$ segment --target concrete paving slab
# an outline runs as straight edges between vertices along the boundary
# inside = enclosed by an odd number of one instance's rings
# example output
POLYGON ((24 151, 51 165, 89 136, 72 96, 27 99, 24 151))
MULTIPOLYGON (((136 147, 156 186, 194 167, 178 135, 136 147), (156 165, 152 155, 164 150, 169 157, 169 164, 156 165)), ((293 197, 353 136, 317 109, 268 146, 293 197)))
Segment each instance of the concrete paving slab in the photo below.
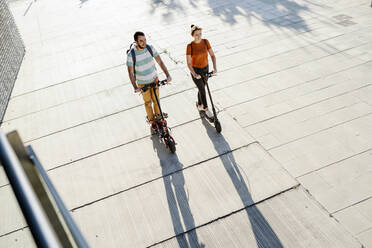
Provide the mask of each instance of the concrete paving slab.
POLYGON ((366 235, 372 227, 372 200, 369 199, 356 204, 335 213, 333 215, 350 233, 357 237, 362 234, 366 235))
POLYGON ((370 229, 366 231, 357 235, 358 240, 366 247, 371 247, 372 245, 372 233, 371 229, 370 229))
MULTIPOLYGON (((102 199, 108 196, 116 194, 175 172, 181 168, 179 165, 174 165, 176 157, 165 151, 165 148, 162 154, 156 148, 157 136, 152 136, 140 140, 68 165, 63 167, 58 168, 49 172, 50 177, 61 194, 63 199, 69 200, 65 203, 71 209, 93 202, 98 199, 102 199), (137 156, 131 156, 139 151, 141 153, 137 156), (74 180, 65 180, 66 177, 74 180)), ((223 134, 218 134, 210 123, 203 120, 197 120, 172 129, 172 134, 175 138, 177 143, 177 158, 182 162, 182 169, 184 169, 198 164, 247 145, 255 141, 231 118, 222 112, 219 118, 223 126, 223 134)))
POLYGON ((289 49, 281 51, 277 53, 273 53, 270 57, 266 56, 262 56, 263 50, 269 49, 269 47, 265 48, 265 47, 259 49, 246 51, 244 56, 241 56, 241 53, 237 53, 223 57, 223 58, 219 63, 219 67, 223 68, 224 71, 235 68, 236 67, 255 62, 252 66, 262 71, 266 67, 262 67, 265 63, 269 66, 268 69, 270 71, 278 71, 282 69, 286 68, 329 55, 329 54, 338 52, 334 49, 325 47, 322 50, 323 44, 316 45, 311 45, 307 47, 306 52, 300 45, 294 49, 289 49), (298 59, 293 60, 294 56, 298 59), (292 58, 292 61, 287 59, 292 58), (287 63, 283 63, 284 60, 287 63))
POLYGON ((9 182, 7 176, 6 176, 4 168, 1 165, 0 167, 0 188, 5 185, 8 184, 9 184, 9 182))
POLYGON ((31 113, 36 112, 80 98, 94 94, 101 91, 115 87, 117 87, 129 82, 123 71, 123 68, 117 67, 110 69, 87 76, 73 80, 56 85, 56 86, 47 88, 24 95, 21 95, 17 97, 14 94, 8 105, 6 116, 4 117, 4 121, 15 119, 31 113))
MULTIPOLYGON (((27 225, 12 189, 9 185, 4 187, 0 187, 0 198, 1 202, 0 207, 0 235, 1 241, 3 236, 14 231, 24 227, 27 225)), ((2 240, 1 244, 2 245, 2 240)))
MULTIPOLYGON (((320 19, 314 19, 318 22, 313 21, 308 24, 311 24, 311 29, 307 29, 302 31, 288 32, 282 31, 278 33, 273 33, 271 29, 264 30, 267 32, 260 30, 255 30, 256 26, 248 27, 241 31, 240 38, 236 33, 240 31, 235 29, 225 33, 223 39, 212 35, 207 30, 206 35, 212 43, 219 60, 225 60, 225 56, 230 56, 237 53, 241 54, 242 53, 247 54, 250 59, 262 59, 266 57, 277 55, 281 53, 299 48, 304 48, 311 45, 319 45, 323 42, 329 41, 334 39, 339 41, 339 37, 344 36, 345 39, 349 37, 355 37, 355 33, 369 32, 370 27, 366 26, 365 30, 360 28, 360 26, 356 26, 347 30, 340 28, 336 28, 333 22, 323 17, 320 19), (268 39, 267 34, 268 34, 272 35, 268 39), (229 39, 237 39, 232 42, 229 39), (237 46, 233 44, 239 42, 237 46)), ((174 46, 173 44, 172 52, 179 60, 183 60, 185 55, 184 43, 174 46)), ((353 47, 364 44, 370 40, 366 39, 360 39, 358 44, 356 41, 354 45, 350 44, 353 47)), ((334 51, 335 47, 329 45, 323 49, 330 51, 334 51)), ((345 45, 342 50, 349 49, 345 45)), ((300 27, 306 25, 302 23, 298 26, 300 27)), ((299 59, 302 57, 290 57, 293 58, 299 59)), ((176 43, 180 41, 174 40, 176 43)), ((282 63, 286 61, 282 59, 282 63)))
POLYGON ((27 227, 24 229, 4 236, 0 236, 1 244, 2 247, 13 248, 35 248, 37 247, 30 231, 27 227))
MULTIPOLYGON (((82 61, 65 61, 60 65, 40 71, 34 70, 27 72, 25 68, 31 68, 26 65, 22 65, 18 77, 19 84, 14 89, 13 95, 16 96, 24 94, 59 84, 63 82, 87 76, 98 71, 107 70, 120 66, 124 66, 126 59, 125 52, 127 48, 122 47, 118 50, 112 51, 103 54, 88 58, 82 61), (81 63, 81 65, 77 64, 81 63)), ((166 64, 169 70, 177 69, 177 65, 164 54, 160 54, 166 64)), ((50 59, 44 59, 46 63, 50 63, 50 59)), ((29 58, 25 55, 25 62, 29 58)), ((123 73, 127 73, 123 68, 123 73)), ((33 65, 35 61, 30 62, 33 65)), ((64 57, 70 57, 69 55, 64 57)))
MULTIPOLYGON (((107 97, 112 97, 111 92, 119 90, 125 92, 119 101, 123 101, 128 94, 133 92, 127 77, 126 67, 120 66, 114 68, 95 73, 78 79, 69 81, 33 92, 27 94, 14 97, 10 100, 6 114, 3 121, 5 122, 24 117, 27 115, 35 114, 42 111, 54 109, 57 107, 61 107, 62 104, 74 104, 72 102, 84 101, 84 98, 95 97, 94 94, 102 94, 106 92, 107 97)), ((174 92, 176 87, 180 91, 185 89, 184 81, 191 81, 184 73, 177 70, 170 71, 174 82, 171 87, 162 88, 162 93, 167 92, 166 94, 174 92)), ((159 74, 160 78, 164 77, 163 73, 159 74)), ((131 107, 126 105, 125 105, 122 107, 131 107)), ((132 98, 138 98, 133 96, 132 96, 132 98)))
POLYGON ((312 247, 316 248, 321 247, 327 248, 332 247, 336 248, 347 247, 360 247, 360 245, 344 228, 340 227, 336 221, 328 216, 319 205, 315 204, 309 196, 308 197, 301 187, 286 192, 252 206, 226 217, 187 233, 171 239, 152 247, 244 247, 304 247, 308 248, 312 247))
MULTIPOLYGON (((275 56, 264 60, 257 61, 254 63, 243 64, 243 65, 236 68, 232 68, 219 74, 219 76, 212 82, 216 89, 221 89, 251 80, 266 76, 289 68, 301 64, 299 61, 291 60, 285 64, 279 62, 282 60, 286 60, 286 58, 295 56, 294 53, 299 53, 299 50, 296 50, 291 53, 287 53, 282 55, 275 56)), ((318 50, 322 55, 317 56, 315 52, 308 52, 313 54, 314 58, 308 58, 308 61, 302 61, 303 63, 308 62, 315 60, 314 64, 320 62, 316 60, 328 55, 328 53, 324 53, 324 51, 318 50)), ((363 61, 356 60, 352 61, 348 58, 348 62, 345 62, 350 66, 362 63, 363 61)), ((345 65, 340 65, 341 68, 347 65, 343 64, 345 65)), ((297 54, 296 57, 302 57, 297 54)), ((240 59, 236 59, 236 61, 240 61, 240 59)), ((318 73, 317 77, 321 76, 318 73)), ((314 69, 313 71, 315 74, 316 72, 314 69)), ((319 49, 318 47, 313 49, 319 49)), ((310 70, 307 67, 306 70, 310 70)))
MULTIPOLYGON (((28 115, 10 121, 6 121, 2 124, 2 128, 6 131, 16 129, 20 131, 25 142, 32 140, 70 128, 100 119, 112 115, 120 113, 132 108, 143 106, 143 98, 138 94, 134 94, 132 84, 127 84, 116 87, 107 89, 90 96, 79 99, 75 101, 71 101, 64 104, 28 115)), ((161 93, 160 97, 163 98, 173 94, 181 93, 186 90, 192 90, 195 86, 189 78, 182 72, 174 72, 175 78, 181 80, 169 86, 161 88, 161 93)), ((164 78, 161 74, 160 78, 164 78)))
MULTIPOLYGON (((317 70, 310 69, 316 67, 316 64, 321 63, 326 67, 334 67, 334 61, 330 61, 327 57, 284 70, 249 80, 243 81, 239 84, 233 85, 230 87, 223 88, 222 91, 216 91, 215 94, 223 106, 227 107, 255 100, 257 98, 271 94, 272 94, 272 97, 279 97, 284 94, 280 91, 288 90, 297 85, 300 86, 303 84, 310 83, 306 89, 310 90, 314 80, 324 80, 324 83, 342 82, 347 78, 358 80, 368 80, 368 71, 371 63, 365 63, 361 61, 354 63, 350 61, 350 57, 339 55, 338 59, 344 64, 339 66, 339 62, 329 73, 324 75, 328 80, 322 79, 317 70), (342 74, 340 76, 332 75, 338 73, 342 74)), ((237 113, 241 113, 240 109, 237 113)))
POLYGON ((363 45, 363 46, 351 49, 345 52, 347 54, 350 56, 354 57, 358 57, 358 58, 367 62, 372 60, 372 56, 371 49, 372 45, 370 42, 369 44, 363 45))
POLYGON ((371 126, 372 116, 368 115, 328 130, 323 131, 313 135, 270 150, 270 152, 290 173, 293 177, 298 177, 334 163, 338 162, 367 151, 372 148, 371 138, 369 138, 372 132, 371 126))
POLYGON ((372 90, 369 86, 367 89, 366 87, 363 91, 359 91, 355 92, 355 97, 359 98, 362 101, 372 106, 372 90))
MULTIPOLYGON (((17 82, 20 82, 14 88, 14 96, 19 95, 54 85, 64 81, 75 79, 99 71, 112 68, 121 64, 113 64, 109 59, 112 56, 117 56, 118 51, 114 51, 106 54, 90 58, 83 62, 81 66, 77 66, 78 62, 73 63, 69 62, 65 62, 66 64, 53 69, 44 69, 41 73, 36 70, 31 70, 27 72, 22 65, 19 73, 17 82)), ((26 52, 25 60, 29 59, 26 52)))
POLYGON ((371 165, 372 153, 371 150, 363 153, 321 169, 298 178, 302 185, 309 190, 310 193, 331 213, 340 211, 359 202, 372 197, 372 190, 370 186, 370 182, 372 178, 372 170, 371 165))
MULTIPOLYGON (((142 106, 82 125, 38 139, 28 143, 32 145, 46 169, 48 169, 78 160, 91 155, 102 152, 149 135, 150 131, 148 126, 145 121, 145 111, 143 105, 142 106)), ((194 100, 197 93, 189 91, 182 94, 166 98, 162 102, 163 110, 169 114, 168 122, 170 127, 172 127, 200 118, 194 104, 194 100), (179 106, 185 106, 180 109, 179 106)), ((23 132, 20 130, 21 137, 23 138, 23 132)))
POLYGON ((372 39, 371 32, 372 27, 367 27, 369 28, 364 28, 347 34, 336 37, 334 39, 326 40, 324 43, 329 45, 339 50, 346 50, 361 46, 365 44, 367 44, 371 42, 371 37, 372 39))
MULTIPOLYGON (((244 127, 256 124, 264 121, 296 110, 325 100, 365 88, 369 87, 370 83, 370 76, 367 72, 372 64, 368 64, 352 67, 354 65, 349 65, 351 68, 332 75, 328 77, 318 79, 307 82, 294 87, 284 88, 284 90, 275 92, 272 94, 263 95, 263 97, 238 105, 232 107, 228 109, 232 116, 236 118, 239 123, 244 127)), ((249 88, 249 83, 245 87, 249 88)))
MULTIPOLYGON (((328 100, 299 109, 296 111, 281 115, 275 118, 252 125, 245 128, 250 134, 258 140, 267 149, 273 149, 273 148, 319 132, 367 115, 372 113, 372 106, 361 101, 354 96, 354 91, 352 93, 333 98, 328 100), (276 140, 267 140, 265 137, 269 135, 274 136, 276 140), (290 128, 291 132, 287 132, 290 128), (263 136, 263 139, 259 138, 263 136)), ((360 91, 366 90, 364 88, 359 90, 360 91)))
MULTIPOLYGON (((263 150, 257 143, 248 146, 193 167, 169 175, 139 187, 100 201, 88 206, 78 209, 73 212, 74 217, 81 227, 83 232, 93 247, 122 245, 130 247, 147 246, 202 225, 259 201, 296 185, 296 181, 291 178, 270 155, 263 150)), ((184 163, 176 158, 172 166, 182 169, 184 163)), ((161 146, 157 148, 160 158, 164 156, 161 146)), ((162 166, 163 170, 167 166, 162 166)))

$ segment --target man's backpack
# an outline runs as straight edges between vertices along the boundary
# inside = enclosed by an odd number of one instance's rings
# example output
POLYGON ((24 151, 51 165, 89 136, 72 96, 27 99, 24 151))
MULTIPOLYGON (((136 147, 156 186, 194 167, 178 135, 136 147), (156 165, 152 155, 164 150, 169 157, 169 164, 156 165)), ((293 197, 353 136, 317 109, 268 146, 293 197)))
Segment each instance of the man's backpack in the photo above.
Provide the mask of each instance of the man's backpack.
MULTIPOLYGON (((208 51, 208 47, 206 39, 203 39, 204 43, 207 48, 208 51)), ((192 41, 190 44, 191 52, 190 56, 191 55, 192 57, 192 50, 193 52, 192 45, 192 41)))
MULTIPOLYGON (((133 63, 134 78, 136 78, 136 70, 135 72, 136 59, 134 47, 136 43, 132 43, 126 53, 127 53, 128 56, 130 51, 132 57, 133 63)), ((150 46, 146 44, 146 47, 149 52, 150 53, 152 57, 154 57, 153 52, 150 46)))

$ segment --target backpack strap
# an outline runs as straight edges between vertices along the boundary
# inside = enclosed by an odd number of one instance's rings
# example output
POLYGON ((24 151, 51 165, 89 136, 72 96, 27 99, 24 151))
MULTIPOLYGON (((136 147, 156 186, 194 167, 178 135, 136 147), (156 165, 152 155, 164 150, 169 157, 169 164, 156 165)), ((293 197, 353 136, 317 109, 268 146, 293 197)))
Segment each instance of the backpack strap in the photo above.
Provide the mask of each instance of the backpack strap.
POLYGON ((136 60, 135 51, 133 47, 130 51, 132 57, 133 63, 133 67, 134 77, 136 80, 136 69, 135 71, 136 60))
POLYGON ((150 53, 152 57, 154 57, 153 52, 151 48, 151 46, 146 44, 146 47, 149 52, 150 53))

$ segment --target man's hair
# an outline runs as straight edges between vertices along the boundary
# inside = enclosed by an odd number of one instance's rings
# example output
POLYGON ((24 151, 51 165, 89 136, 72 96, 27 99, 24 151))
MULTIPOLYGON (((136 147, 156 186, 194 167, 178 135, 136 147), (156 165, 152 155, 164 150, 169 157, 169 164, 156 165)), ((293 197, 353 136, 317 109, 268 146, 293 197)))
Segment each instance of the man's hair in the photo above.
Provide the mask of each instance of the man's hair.
POLYGON ((144 36, 146 35, 142 32, 140 31, 136 31, 138 32, 135 32, 134 36, 134 40, 137 41, 138 41, 138 37, 140 36, 144 36))

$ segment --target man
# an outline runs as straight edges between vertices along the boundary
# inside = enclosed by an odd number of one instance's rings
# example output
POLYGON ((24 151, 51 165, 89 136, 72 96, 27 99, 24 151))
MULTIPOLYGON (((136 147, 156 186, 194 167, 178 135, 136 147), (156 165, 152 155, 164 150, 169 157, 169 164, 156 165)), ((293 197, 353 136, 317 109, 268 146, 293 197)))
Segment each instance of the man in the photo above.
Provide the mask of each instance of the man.
MULTIPOLYGON (((157 72, 154 61, 154 58, 161 68, 165 74, 167 78, 167 84, 172 80, 170 75, 160 56, 154 47, 146 44, 146 38, 143 32, 137 31, 134 35, 135 44, 128 53, 127 60, 127 65, 129 77, 133 86, 135 93, 140 92, 142 87, 153 82, 158 82, 158 77, 157 72), (133 60, 133 56, 135 56, 135 60, 133 60)), ((157 116, 160 115, 160 111, 157 105, 155 97, 152 90, 147 90, 146 92, 142 92, 142 94, 149 123, 152 124, 157 116)), ((159 91, 158 86, 155 91, 159 100, 159 91)))

